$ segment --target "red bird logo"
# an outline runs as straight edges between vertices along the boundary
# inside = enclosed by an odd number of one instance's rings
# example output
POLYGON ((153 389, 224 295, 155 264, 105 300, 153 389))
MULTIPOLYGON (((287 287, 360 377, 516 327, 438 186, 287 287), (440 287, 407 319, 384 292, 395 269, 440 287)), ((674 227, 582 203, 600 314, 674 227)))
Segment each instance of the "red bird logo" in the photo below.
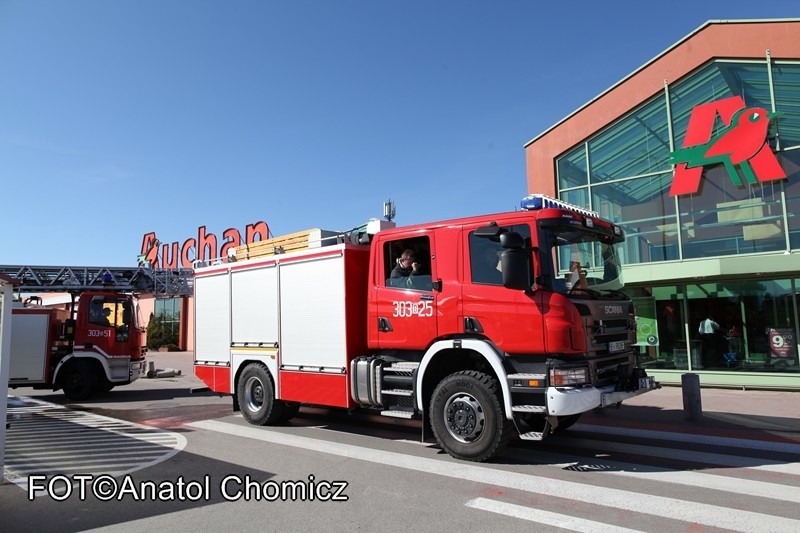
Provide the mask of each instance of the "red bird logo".
POLYGON ((770 119, 774 118, 778 113, 768 113, 762 108, 744 108, 735 113, 730 125, 726 128, 716 137, 704 144, 682 149, 673 153, 671 159, 672 164, 685 163, 688 168, 720 163, 724 164, 733 182, 737 186, 743 185, 735 166, 739 166, 749 184, 754 184, 758 181, 749 162, 764 145, 770 119))
POLYGON ((699 189, 702 167, 720 163, 724 165, 735 186, 743 186, 742 180, 736 167, 740 168, 748 184, 752 185, 757 183, 786 177, 766 141, 770 121, 781 113, 768 113, 765 109, 757 107, 746 108, 741 97, 733 97, 696 107, 692 113, 687 131, 684 147, 671 153, 671 163, 676 164, 675 177, 670 191, 671 195, 696 193, 699 189), (710 137, 717 112, 727 125, 718 135, 710 137))

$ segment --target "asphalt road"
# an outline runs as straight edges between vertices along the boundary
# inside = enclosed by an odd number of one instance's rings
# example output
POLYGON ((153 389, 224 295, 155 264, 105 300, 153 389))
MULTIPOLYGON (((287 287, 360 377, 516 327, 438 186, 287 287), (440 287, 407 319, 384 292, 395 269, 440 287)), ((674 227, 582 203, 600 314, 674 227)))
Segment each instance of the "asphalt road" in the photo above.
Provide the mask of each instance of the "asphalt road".
MULTIPOLYGON (((243 530, 286 531, 375 530, 564 531, 800 531, 800 446, 796 443, 669 432, 665 433, 579 423, 573 430, 540 443, 515 441, 502 457, 485 465, 457 461, 440 451, 432 441, 421 442, 418 423, 304 407, 297 418, 280 427, 253 427, 231 411, 231 399, 189 392, 198 385, 184 367, 182 376, 141 381, 79 404, 68 404, 59 393, 15 389, 9 438, 16 482, 0 485, 0 530, 83 531, 243 530), (116 498, 102 502, 90 489, 82 500, 76 483, 68 495, 66 483, 55 483, 51 494, 31 489, 30 475, 42 475, 39 485, 56 476, 70 476, 93 475, 96 484, 117 485, 116 498)), ((192 366, 186 354, 153 355, 159 369, 192 366)))

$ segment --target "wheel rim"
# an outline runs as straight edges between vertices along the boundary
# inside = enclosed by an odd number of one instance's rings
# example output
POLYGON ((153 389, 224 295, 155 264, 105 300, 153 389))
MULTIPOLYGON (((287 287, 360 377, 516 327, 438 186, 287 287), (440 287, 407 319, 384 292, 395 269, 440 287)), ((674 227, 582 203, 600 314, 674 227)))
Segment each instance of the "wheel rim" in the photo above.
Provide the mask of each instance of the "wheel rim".
POLYGON ((264 401, 264 389, 262 381, 256 377, 250 377, 246 382, 244 392, 245 398, 244 398, 246 407, 252 412, 257 412, 263 407, 264 401))
POLYGON ((468 443, 477 439, 483 432, 485 425, 484 409, 475 397, 466 393, 457 393, 450 397, 444 405, 444 415, 445 423, 448 433, 456 440, 463 443, 468 443))
POLYGON ((77 390, 83 387, 84 383, 83 376, 81 372, 76 370, 71 373, 69 377, 68 384, 73 390, 77 390))

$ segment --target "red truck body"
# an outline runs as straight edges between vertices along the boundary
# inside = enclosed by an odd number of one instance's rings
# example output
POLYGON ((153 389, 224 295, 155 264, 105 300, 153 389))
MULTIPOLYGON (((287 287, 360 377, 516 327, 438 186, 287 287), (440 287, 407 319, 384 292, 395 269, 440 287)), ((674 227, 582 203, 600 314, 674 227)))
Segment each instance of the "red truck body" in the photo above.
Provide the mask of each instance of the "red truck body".
POLYGON ((47 308, 29 303, 16 303, 12 309, 10 387, 29 386, 40 388, 62 389, 69 398, 75 400, 84 399, 97 390, 106 391, 117 385, 127 384, 139 378, 144 371, 145 359, 141 333, 136 325, 131 296, 110 292, 97 291, 80 293, 74 320, 68 310, 47 308))
POLYGON ((301 404, 374 409, 386 416, 430 419, 437 441, 453 457, 481 461, 498 453, 515 431, 525 439, 539 440, 553 431, 571 426, 582 412, 616 403, 658 387, 638 366, 635 348, 635 320, 632 302, 623 294, 615 245, 625 239, 620 228, 590 212, 541 196, 533 209, 396 228, 375 220, 356 233, 340 236, 338 243, 195 269, 195 373, 214 391, 231 394, 247 420, 258 425, 289 419, 301 404), (415 258, 414 272, 403 276, 397 261, 409 254, 415 258))

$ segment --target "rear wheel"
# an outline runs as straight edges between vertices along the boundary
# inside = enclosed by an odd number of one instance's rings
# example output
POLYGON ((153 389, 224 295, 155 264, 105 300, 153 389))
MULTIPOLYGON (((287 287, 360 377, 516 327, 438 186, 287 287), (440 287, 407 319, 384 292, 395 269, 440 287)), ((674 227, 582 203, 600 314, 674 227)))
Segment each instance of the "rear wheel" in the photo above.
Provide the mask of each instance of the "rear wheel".
POLYGON ((507 445, 513 434, 513 424, 505 418, 500 398, 498 382, 491 376, 477 371, 463 371, 452 374, 441 381, 434 391, 430 406, 430 419, 434 434, 441 447, 454 458, 472 461, 485 461, 497 454, 507 445))
POLYGON ((281 404, 281 413, 279 417, 278 422, 286 422, 292 419, 298 414, 301 404, 296 402, 282 402, 278 400, 281 404))
POLYGON ((61 379, 61 386, 66 397, 72 401, 78 401, 86 399, 94 392, 95 385, 97 381, 97 373, 93 365, 87 361, 73 360, 63 370, 65 373, 61 379))
POLYGON ((255 425, 263 425, 272 424, 280 420, 284 411, 284 403, 274 398, 274 388, 269 373, 265 367, 258 363, 252 363, 243 370, 238 382, 237 393, 240 411, 248 422, 255 425))

